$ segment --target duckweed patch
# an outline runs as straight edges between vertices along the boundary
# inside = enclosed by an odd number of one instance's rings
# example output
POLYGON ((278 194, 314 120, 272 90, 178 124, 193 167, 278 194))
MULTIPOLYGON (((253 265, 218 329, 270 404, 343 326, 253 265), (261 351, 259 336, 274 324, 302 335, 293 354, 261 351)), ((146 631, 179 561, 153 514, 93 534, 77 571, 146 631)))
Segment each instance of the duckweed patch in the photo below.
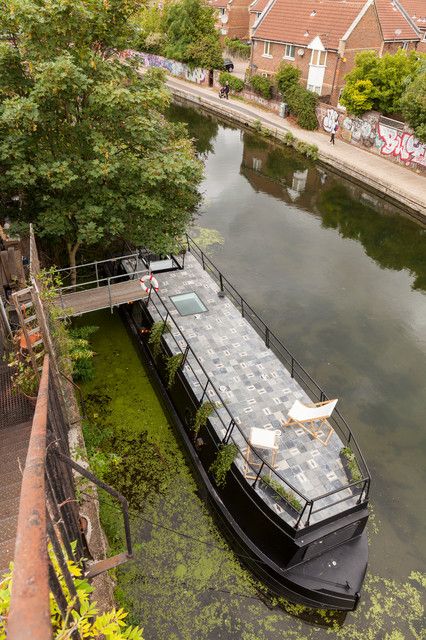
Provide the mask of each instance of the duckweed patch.
MULTIPOLYGON (((116 599, 130 611, 131 622, 144 626, 146 639, 183 640, 307 640, 324 639, 330 636, 344 640, 418 640, 426 637, 423 625, 425 576, 418 572, 402 583, 367 575, 359 609, 342 624, 342 616, 325 611, 313 614, 307 609, 284 600, 267 598, 266 590, 241 565, 220 534, 198 492, 196 484, 142 364, 118 316, 104 312, 86 320, 102 327, 93 337, 95 378, 84 386, 89 421, 85 427, 86 442, 92 461, 102 462, 100 473, 130 498, 132 505, 132 532, 136 558, 117 570, 116 599), (308 626, 301 617, 326 626, 308 626)), ((108 499, 102 501, 101 515, 112 549, 122 551, 124 546, 119 508, 108 499)))

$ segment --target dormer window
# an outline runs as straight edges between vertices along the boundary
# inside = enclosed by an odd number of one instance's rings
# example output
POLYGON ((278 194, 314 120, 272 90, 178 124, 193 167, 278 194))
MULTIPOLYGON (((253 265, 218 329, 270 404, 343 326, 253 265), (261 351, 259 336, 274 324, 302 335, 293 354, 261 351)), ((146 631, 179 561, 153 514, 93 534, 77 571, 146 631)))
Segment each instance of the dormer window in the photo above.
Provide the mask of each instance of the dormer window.
POLYGON ((219 11, 220 16, 221 16, 225 15, 225 8, 223 7, 221 7, 220 6, 219 11))
POLYGON ((313 10, 310 14, 311 18, 312 17, 316 16, 316 12, 317 14, 316 10, 313 10))

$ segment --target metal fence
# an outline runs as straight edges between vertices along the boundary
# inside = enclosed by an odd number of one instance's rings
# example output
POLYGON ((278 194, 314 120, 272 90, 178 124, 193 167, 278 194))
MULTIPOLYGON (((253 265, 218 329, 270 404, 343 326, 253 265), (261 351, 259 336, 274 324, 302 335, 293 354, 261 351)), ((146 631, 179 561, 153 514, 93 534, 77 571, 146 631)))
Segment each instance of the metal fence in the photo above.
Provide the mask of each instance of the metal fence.
MULTIPOLYGON (((45 640, 52 637, 49 597, 51 593, 64 620, 68 620, 72 610, 80 611, 80 604, 75 584, 67 563, 69 559, 82 566, 85 577, 92 577, 111 567, 116 566, 132 556, 128 510, 125 498, 96 478, 92 474, 70 459, 68 440, 68 425, 61 406, 58 384, 46 355, 44 359, 26 462, 23 474, 14 560, 13 585, 7 628, 7 636, 16 640, 30 637, 36 640, 45 640), (76 495, 73 470, 78 472, 120 500, 123 512, 127 545, 127 553, 88 566, 87 561, 89 554, 87 544, 80 525, 78 501, 76 495)), ((81 638, 75 630, 71 636, 75 640, 81 638)))

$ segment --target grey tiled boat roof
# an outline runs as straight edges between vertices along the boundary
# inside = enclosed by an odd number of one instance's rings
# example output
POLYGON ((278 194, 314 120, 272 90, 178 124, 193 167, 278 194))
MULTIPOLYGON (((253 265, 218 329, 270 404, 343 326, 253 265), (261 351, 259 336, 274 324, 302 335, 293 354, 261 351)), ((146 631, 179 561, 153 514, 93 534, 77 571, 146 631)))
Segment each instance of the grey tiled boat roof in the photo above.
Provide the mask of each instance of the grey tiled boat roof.
MULTIPOLYGON (((262 339, 245 319, 230 300, 218 297, 219 288, 210 275, 191 254, 186 254, 184 270, 157 274, 161 299, 210 377, 239 426, 248 439, 251 427, 266 429, 280 429, 279 450, 276 460, 276 468, 283 478, 309 499, 314 498, 348 484, 349 481, 338 454, 344 445, 337 434, 333 433, 326 447, 303 429, 295 427, 282 428, 282 421, 286 420, 288 411, 296 399, 309 403, 310 399, 273 352, 266 347, 262 339), (170 300, 170 296, 194 291, 207 308, 207 312, 194 315, 181 316, 170 300)), ((351 489, 346 489, 315 504, 315 509, 348 497, 345 501, 314 514, 310 520, 311 524, 347 509, 355 503, 359 494, 354 495, 351 489)), ((294 526, 295 517, 284 510, 259 485, 257 489, 264 499, 285 520, 294 526)), ((195 389, 199 385, 187 366, 183 371, 195 389)), ((218 419, 212 421, 219 434, 223 436, 223 426, 218 419)), ((234 430, 235 441, 243 449, 244 443, 234 430)), ((180 345, 183 350, 186 344, 175 330, 180 345)), ((150 304, 150 312, 155 316, 155 308, 150 304)), ((172 345, 172 338, 166 336, 167 341, 172 345)), ((242 467, 243 460, 237 459, 237 463, 242 467)))

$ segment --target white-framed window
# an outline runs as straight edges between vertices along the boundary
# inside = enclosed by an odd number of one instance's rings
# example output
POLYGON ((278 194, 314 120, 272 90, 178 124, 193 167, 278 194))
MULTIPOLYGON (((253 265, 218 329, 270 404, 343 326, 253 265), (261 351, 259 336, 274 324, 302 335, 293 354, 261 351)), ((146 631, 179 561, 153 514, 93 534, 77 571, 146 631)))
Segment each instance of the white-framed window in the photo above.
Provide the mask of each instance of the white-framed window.
POLYGON ((253 170, 256 171, 260 171, 262 167, 262 160, 255 157, 254 156, 252 160, 253 162, 253 170))
POLYGON ((326 61, 327 53, 326 51, 317 50, 313 49, 312 51, 310 64, 312 65, 319 66, 324 66, 326 65, 326 61))
POLYGON ((268 78, 269 76, 270 75, 266 72, 261 72, 261 76, 265 78, 268 78))
POLYGON ((308 83, 307 88, 308 90, 312 92, 317 93, 319 96, 321 93, 321 86, 317 86, 309 84, 308 83))
POLYGON ((426 30, 423 36, 423 41, 425 41, 426 43, 426 30))
POLYGON ((284 56, 282 56, 286 59, 290 59, 294 60, 295 58, 295 45, 287 44, 285 44, 284 52, 284 56))
POLYGON ((264 44, 264 49, 263 56, 268 57, 272 57, 271 52, 270 54, 271 42, 267 41, 265 41, 264 44))
POLYGON ((220 16, 226 15, 225 14, 226 9, 224 7, 220 7, 219 10, 219 12, 220 16))
POLYGON ((255 12, 256 19, 258 19, 260 16, 262 12, 260 11, 256 11, 258 12, 255 12))
POLYGON ((403 42, 401 47, 403 51, 404 49, 405 51, 408 50, 408 44, 410 44, 406 41, 404 42, 403 42))

